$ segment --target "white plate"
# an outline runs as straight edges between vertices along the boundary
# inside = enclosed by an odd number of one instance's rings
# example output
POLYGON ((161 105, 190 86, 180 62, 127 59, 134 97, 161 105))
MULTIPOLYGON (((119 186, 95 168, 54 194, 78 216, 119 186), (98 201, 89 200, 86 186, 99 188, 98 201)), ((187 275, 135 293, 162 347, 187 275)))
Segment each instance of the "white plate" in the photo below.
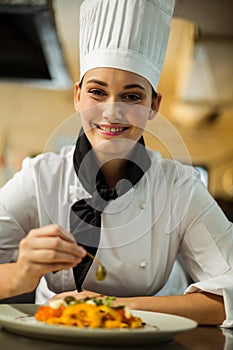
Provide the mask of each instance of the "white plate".
POLYGON ((161 313, 138 311, 133 311, 133 315, 141 317, 146 324, 145 328, 131 329, 82 329, 66 326, 55 326, 36 321, 33 317, 39 305, 25 304, 6 305, 4 304, 0 306, 0 324, 4 329, 13 333, 35 338, 52 340, 60 342, 84 344, 88 345, 92 344, 99 345, 109 345, 148 344, 159 343, 170 340, 177 334, 186 331, 193 329, 197 326, 196 322, 186 318, 161 313))

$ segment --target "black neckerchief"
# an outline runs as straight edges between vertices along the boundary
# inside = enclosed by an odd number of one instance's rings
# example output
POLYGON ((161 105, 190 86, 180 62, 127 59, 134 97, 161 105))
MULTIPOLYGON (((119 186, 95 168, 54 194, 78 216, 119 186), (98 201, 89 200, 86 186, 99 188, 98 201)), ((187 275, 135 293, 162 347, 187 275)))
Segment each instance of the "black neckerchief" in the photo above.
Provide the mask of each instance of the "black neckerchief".
MULTIPOLYGON (((113 200, 127 192, 133 186, 138 182, 150 166, 151 162, 144 145, 143 137, 137 142, 132 152, 127 161, 125 172, 123 179, 129 181, 119 181, 115 188, 109 189, 93 151, 91 145, 82 129, 81 130, 76 145, 73 158, 73 162, 74 168, 79 180, 86 191, 90 194, 90 198, 86 198, 79 200, 72 205, 70 213, 70 229, 74 236, 77 243, 81 245, 94 256, 98 248, 100 239, 101 215, 110 200, 113 200)), ((73 269, 76 286, 78 291, 82 290, 81 286, 90 267, 93 261, 88 255, 73 269)))

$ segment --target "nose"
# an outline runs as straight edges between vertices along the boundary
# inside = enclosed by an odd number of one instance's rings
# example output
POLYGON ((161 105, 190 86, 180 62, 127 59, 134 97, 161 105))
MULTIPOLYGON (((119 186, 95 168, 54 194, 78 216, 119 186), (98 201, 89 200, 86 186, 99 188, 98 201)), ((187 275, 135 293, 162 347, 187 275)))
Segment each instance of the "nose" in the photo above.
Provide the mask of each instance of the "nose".
POLYGON ((107 121, 111 123, 123 122, 121 121, 123 120, 125 113, 125 108, 123 103, 119 102, 112 102, 104 105, 102 113, 102 117, 107 121))

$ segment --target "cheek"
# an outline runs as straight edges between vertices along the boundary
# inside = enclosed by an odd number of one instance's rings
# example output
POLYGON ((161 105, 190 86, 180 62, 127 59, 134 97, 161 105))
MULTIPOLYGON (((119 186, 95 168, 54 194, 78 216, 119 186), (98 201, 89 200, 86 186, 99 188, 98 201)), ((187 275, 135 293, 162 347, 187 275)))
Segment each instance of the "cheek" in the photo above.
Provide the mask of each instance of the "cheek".
POLYGON ((85 111, 91 108, 97 104, 95 100, 92 98, 90 98, 90 97, 86 91, 82 89, 80 93, 79 99, 78 101, 78 105, 79 111, 85 111))
POLYGON ((144 129, 148 120, 149 114, 150 111, 147 108, 137 107, 133 109, 132 109, 128 115, 128 120, 130 124, 136 128, 144 129))
POLYGON ((81 112, 80 114, 81 120, 82 125, 85 131, 86 132, 91 129, 92 122, 93 118, 92 113, 85 112, 81 112))
POLYGON ((92 124, 97 123, 98 123, 99 118, 100 120, 101 111, 99 107, 100 106, 95 105, 88 108, 86 107, 85 109, 81 110, 80 114, 81 120, 83 126, 86 130, 90 130, 94 125, 92 124))
POLYGON ((83 111, 85 112, 92 108, 94 105, 89 99, 85 99, 85 100, 80 102, 79 105, 79 111, 83 111))

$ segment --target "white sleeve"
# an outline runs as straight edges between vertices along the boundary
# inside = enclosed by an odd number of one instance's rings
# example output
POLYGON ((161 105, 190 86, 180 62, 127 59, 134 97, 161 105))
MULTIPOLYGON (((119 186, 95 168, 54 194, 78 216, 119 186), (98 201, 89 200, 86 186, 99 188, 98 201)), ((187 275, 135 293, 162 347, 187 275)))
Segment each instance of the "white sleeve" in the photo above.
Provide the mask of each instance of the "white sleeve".
POLYGON ((16 260, 17 256, 19 242, 30 230, 38 225, 38 219, 37 208, 33 175, 33 168, 29 159, 26 159, 23 163, 22 170, 15 174, 13 178, 6 183, 0 190, 0 263, 4 263, 16 260))
POLYGON ((228 327, 233 327, 233 225, 227 219, 218 205, 204 187, 200 183, 196 183, 194 189, 187 216, 182 222, 185 227, 185 231, 181 246, 181 255, 184 265, 194 282, 186 289, 185 293, 204 291, 224 296, 223 297, 226 311, 226 319, 221 326, 228 327))

